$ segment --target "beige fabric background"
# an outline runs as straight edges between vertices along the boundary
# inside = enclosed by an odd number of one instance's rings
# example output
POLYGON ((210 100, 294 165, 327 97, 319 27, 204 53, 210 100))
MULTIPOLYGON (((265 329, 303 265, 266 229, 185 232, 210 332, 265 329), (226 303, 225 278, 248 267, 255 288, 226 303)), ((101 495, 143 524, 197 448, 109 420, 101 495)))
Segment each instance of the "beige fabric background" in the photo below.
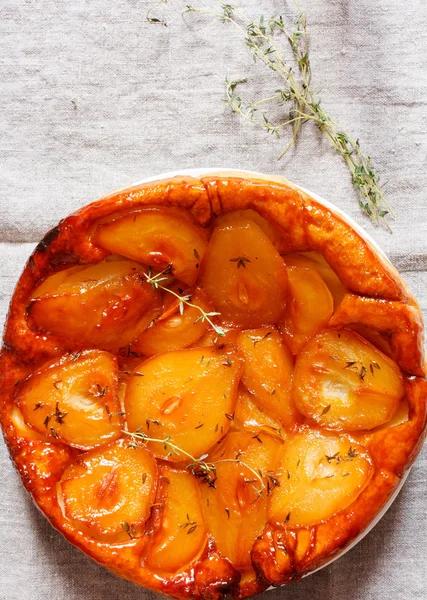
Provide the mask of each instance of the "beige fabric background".
MULTIPOLYGON (((284 161, 276 162, 282 143, 244 123, 231 114, 223 99, 225 78, 261 73, 231 28, 206 18, 180 14, 183 3, 173 0, 155 13, 165 15, 169 27, 149 25, 144 18, 150 3, 144 0, 2 0, 0 4, 0 67, 2 90, 0 97, 0 321, 4 320, 9 299, 27 256, 41 236, 63 216, 115 188, 147 176, 174 169, 201 166, 227 166, 281 174, 336 203, 368 229, 404 275, 427 316, 427 72, 427 6, 425 0, 305 0, 312 37, 311 53, 315 84, 329 113, 358 137, 372 157, 386 184, 385 191, 397 214, 393 236, 372 226, 359 212, 346 169, 338 157, 309 125, 305 128, 298 146, 284 161)), ((44 520, 25 495, 2 443, 0 447, 0 600, 133 600, 159 597, 111 575, 75 550, 44 520)), ((399 497, 378 526, 345 557, 299 584, 262 595, 267 600, 390 600, 426 599, 427 580, 426 557, 427 534, 426 495, 427 455, 423 451, 399 497)), ((287 7, 280 0, 242 0, 240 6, 253 15, 284 11, 287 7)), ((276 89, 270 76, 260 85, 249 84, 248 91, 276 89)), ((214 0, 206 0, 206 5, 215 6, 214 0)))

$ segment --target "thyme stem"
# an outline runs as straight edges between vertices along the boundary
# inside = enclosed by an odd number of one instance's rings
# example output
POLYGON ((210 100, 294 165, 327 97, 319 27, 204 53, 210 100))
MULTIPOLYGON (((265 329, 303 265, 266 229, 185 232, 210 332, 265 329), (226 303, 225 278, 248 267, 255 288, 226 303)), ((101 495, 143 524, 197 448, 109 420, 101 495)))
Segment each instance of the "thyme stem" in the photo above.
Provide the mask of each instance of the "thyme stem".
POLYGON ((379 182, 379 177, 372 164, 369 156, 361 150, 358 139, 354 140, 349 134, 326 114, 319 99, 311 88, 312 73, 309 55, 309 40, 306 15, 295 1, 297 15, 292 23, 288 26, 281 15, 273 15, 268 18, 260 17, 258 21, 251 21, 240 11, 223 0, 218 0, 220 10, 188 6, 184 12, 204 13, 218 18, 223 22, 232 24, 244 37, 244 43, 252 53, 255 61, 259 61, 278 76, 282 86, 266 97, 249 103, 244 102, 236 90, 238 85, 246 83, 246 79, 226 80, 226 101, 237 114, 252 125, 258 126, 279 138, 281 129, 292 126, 292 137, 279 156, 278 161, 285 155, 296 141, 302 125, 306 122, 313 121, 342 158, 349 169, 353 186, 359 195, 359 207, 374 222, 381 220, 390 232, 391 230, 385 216, 394 214, 383 195, 379 182), (271 120, 260 108, 271 103, 280 106, 289 105, 289 118, 278 122, 271 120), (291 51, 291 56, 287 58, 276 43, 276 33, 283 34, 288 41, 291 51))
POLYGON ((167 24, 165 20, 157 17, 152 16, 152 12, 156 10, 160 5, 165 4, 169 1, 167 0, 159 0, 157 3, 149 8, 146 14, 146 19, 149 23, 154 24, 158 24, 162 25, 167 26, 167 24))
POLYGON ((257 494, 261 495, 265 488, 265 485, 262 478, 258 472, 247 464, 239 459, 223 459, 216 461, 213 464, 217 465, 221 463, 235 463, 240 465, 244 467, 252 473, 257 479, 260 483, 260 489, 256 489, 254 488, 257 494))
POLYGON ((196 458, 176 444, 172 442, 169 436, 168 436, 163 439, 150 437, 143 432, 131 432, 123 430, 122 433, 132 438, 132 440, 137 440, 143 443, 151 442, 163 444, 166 449, 170 448, 174 454, 185 456, 187 458, 191 461, 186 467, 188 469, 194 470, 195 467, 199 467, 203 473, 207 474, 212 473, 216 474, 216 465, 222 463, 230 463, 230 462, 238 464, 245 468, 253 474, 260 484, 259 489, 254 488, 254 490, 259 497, 266 487, 260 473, 239 459, 223 459, 213 462, 207 462, 201 459, 196 458))
POLYGON ((176 297, 179 301, 180 313, 183 314, 184 309, 184 305, 196 309, 201 313, 197 320, 201 319, 203 323, 206 321, 213 329, 219 337, 224 337, 226 332, 225 328, 216 325, 212 322, 211 317, 221 314, 217 312, 206 312, 199 306, 191 302, 190 301, 191 296, 187 295, 181 295, 163 285, 162 282, 167 280, 166 274, 170 273, 171 265, 168 265, 163 271, 153 276, 150 268, 148 273, 144 273, 147 282, 151 284, 154 289, 160 289, 176 297))

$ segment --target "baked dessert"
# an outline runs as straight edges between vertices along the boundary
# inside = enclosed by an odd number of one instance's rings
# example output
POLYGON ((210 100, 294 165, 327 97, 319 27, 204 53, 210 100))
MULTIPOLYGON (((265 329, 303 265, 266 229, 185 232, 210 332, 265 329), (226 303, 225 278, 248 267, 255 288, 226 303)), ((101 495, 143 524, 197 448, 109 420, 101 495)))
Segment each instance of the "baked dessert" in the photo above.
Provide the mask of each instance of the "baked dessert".
POLYGON ((419 451, 425 435, 427 387, 423 349, 423 324, 418 304, 390 262, 337 212, 283 179, 234 173, 211 173, 197 178, 185 176, 151 182, 115 193, 72 214, 46 235, 29 259, 12 299, 0 358, 2 427, 13 461, 36 504, 65 537, 99 563, 126 579, 176 598, 242 598, 304 576, 337 555, 364 531, 388 502, 419 451))

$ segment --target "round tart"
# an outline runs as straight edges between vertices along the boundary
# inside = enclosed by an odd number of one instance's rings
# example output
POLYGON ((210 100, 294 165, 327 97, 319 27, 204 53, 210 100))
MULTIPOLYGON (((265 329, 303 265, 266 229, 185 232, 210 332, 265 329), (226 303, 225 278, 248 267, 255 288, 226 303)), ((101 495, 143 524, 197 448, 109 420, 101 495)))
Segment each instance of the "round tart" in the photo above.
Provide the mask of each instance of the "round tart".
POLYGON ((243 598, 302 577, 337 556, 367 529, 388 504, 421 447, 425 432, 427 387, 423 349, 423 324, 418 304, 393 266, 340 212, 283 179, 235 172, 205 173, 197 177, 182 176, 156 180, 119 191, 66 218, 43 238, 28 261, 11 302, 0 362, 2 427, 13 461, 38 507, 65 537, 99 563, 126 579, 176 598, 243 598))

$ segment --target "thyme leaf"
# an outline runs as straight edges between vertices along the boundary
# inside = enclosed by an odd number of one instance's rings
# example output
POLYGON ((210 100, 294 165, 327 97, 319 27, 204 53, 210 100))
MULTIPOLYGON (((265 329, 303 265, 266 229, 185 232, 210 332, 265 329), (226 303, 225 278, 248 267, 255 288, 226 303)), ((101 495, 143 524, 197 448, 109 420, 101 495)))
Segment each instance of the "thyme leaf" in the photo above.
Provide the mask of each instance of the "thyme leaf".
POLYGON ((230 259, 230 262, 235 262, 237 263, 237 267, 238 269, 241 267, 246 268, 246 264, 244 263, 250 263, 251 261, 250 259, 244 256, 240 256, 235 258, 230 259))
POLYGON ((89 394, 90 393, 95 397, 103 397, 107 395, 108 391, 108 386, 103 387, 98 383, 94 384, 93 384, 89 390, 89 394))
POLYGON ((121 526, 124 531, 128 536, 132 540, 136 538, 136 530, 134 525, 130 524, 126 521, 125 521, 121 523, 121 526))
POLYGON ((179 526, 180 528, 187 529, 187 535, 191 534, 195 531, 198 526, 198 524, 196 521, 192 521, 189 516, 188 514, 186 515, 187 521, 180 525, 179 526))
POLYGON ((56 402, 55 411, 54 415, 53 413, 53 418, 55 419, 58 424, 63 424, 65 418, 68 413, 69 412, 63 411, 62 412, 59 408, 59 402, 56 402))

